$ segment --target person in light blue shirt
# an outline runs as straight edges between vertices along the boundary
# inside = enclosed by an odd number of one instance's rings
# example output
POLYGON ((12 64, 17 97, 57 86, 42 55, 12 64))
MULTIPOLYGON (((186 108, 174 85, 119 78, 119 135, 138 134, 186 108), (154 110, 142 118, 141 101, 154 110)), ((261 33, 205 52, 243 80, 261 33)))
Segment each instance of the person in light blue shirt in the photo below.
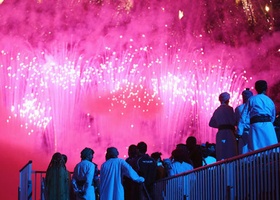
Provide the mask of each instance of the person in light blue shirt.
POLYGON ((194 169, 192 165, 190 163, 184 162, 184 157, 185 155, 183 150, 178 148, 172 151, 172 162, 168 170, 168 176, 172 176, 185 172, 189 171, 194 169))
POLYGON ((72 180, 73 189, 76 195, 76 200, 95 200, 95 192, 93 183, 94 179, 95 169, 95 165, 92 161, 94 152, 91 148, 86 148, 81 151, 81 162, 80 162, 75 166, 73 175, 72 180))

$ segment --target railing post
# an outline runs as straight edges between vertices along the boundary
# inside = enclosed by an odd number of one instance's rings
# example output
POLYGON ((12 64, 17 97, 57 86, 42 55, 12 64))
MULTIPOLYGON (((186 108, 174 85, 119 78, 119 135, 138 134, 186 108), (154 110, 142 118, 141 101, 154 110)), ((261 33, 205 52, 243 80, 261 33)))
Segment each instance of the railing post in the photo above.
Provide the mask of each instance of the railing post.
POLYGON ((20 200, 21 190, 20 185, 18 188, 18 200, 20 200))
POLYGON ((32 200, 32 181, 30 180, 28 180, 28 200, 32 200))
POLYGON ((19 185, 18 190, 18 200, 32 200, 32 182, 31 178, 32 168, 32 161, 29 161, 20 171, 19 185))

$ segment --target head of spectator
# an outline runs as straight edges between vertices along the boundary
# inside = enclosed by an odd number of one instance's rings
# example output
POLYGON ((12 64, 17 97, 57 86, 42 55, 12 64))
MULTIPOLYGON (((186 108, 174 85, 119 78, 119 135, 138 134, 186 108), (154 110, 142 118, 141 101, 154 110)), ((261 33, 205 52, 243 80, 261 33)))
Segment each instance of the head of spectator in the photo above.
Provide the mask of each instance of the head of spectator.
POLYGON ((173 160, 181 163, 185 160, 185 154, 183 150, 181 149, 176 149, 172 151, 172 156, 173 160))
POLYGON ((180 143, 176 145, 176 149, 180 149, 182 152, 183 154, 184 152, 184 161, 188 163, 191 163, 190 159, 189 150, 186 145, 187 144, 180 143))
POLYGON ((158 162, 162 162, 161 155, 163 154, 160 152, 155 152, 151 154, 151 157, 158 162))
POLYGON ((229 103, 230 95, 228 92, 224 92, 219 95, 219 100, 221 104, 228 104, 229 103))
POLYGON ((58 152, 57 152, 55 153, 54 153, 50 162, 48 168, 55 167, 53 168, 65 167, 65 163, 63 159, 62 154, 58 152))
POLYGON ((137 145, 137 149, 138 148, 140 154, 146 154, 147 150, 147 144, 146 143, 142 141, 143 142, 139 142, 137 145))
POLYGON ((267 89, 267 82, 264 80, 259 80, 255 82, 255 88, 258 94, 266 93, 267 89))
POLYGON ((108 160, 112 158, 118 158, 119 153, 117 149, 118 148, 113 147, 109 147, 108 149, 107 147, 106 157, 105 155, 106 159, 107 160, 108 160))
POLYGON ((210 156, 216 157, 215 154, 216 154, 215 151, 216 151, 215 148, 215 144, 213 143, 206 143, 206 147, 210 156))
POLYGON ((252 90, 251 92, 249 88, 246 88, 242 93, 243 104, 244 103, 246 103, 251 96, 253 96, 252 90))
POLYGON ((137 156, 138 154, 138 149, 136 145, 135 144, 131 144, 128 149, 128 154, 129 158, 133 158, 137 156))
POLYGON ((181 143, 180 143, 176 145, 176 149, 180 149, 187 150, 187 148, 185 144, 181 143))
POLYGON ((53 154, 51 161, 54 162, 60 162, 63 158, 61 153, 57 152, 53 154))
POLYGON ((66 155, 64 154, 62 154, 62 158, 63 158, 65 164, 66 164, 68 159, 66 155))
POLYGON ((197 143, 197 139, 193 136, 189 136, 186 141, 186 145, 189 150, 190 150, 196 147, 197 143))
POLYGON ((87 147, 85 148, 81 151, 81 159, 83 160, 87 160, 92 162, 94 151, 90 148, 87 147))

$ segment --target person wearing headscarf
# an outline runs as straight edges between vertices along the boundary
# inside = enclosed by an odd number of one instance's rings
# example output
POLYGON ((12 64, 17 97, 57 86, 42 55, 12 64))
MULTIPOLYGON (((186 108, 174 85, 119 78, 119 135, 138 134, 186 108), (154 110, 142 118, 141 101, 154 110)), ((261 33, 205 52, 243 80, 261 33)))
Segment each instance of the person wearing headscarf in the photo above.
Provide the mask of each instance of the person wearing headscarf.
POLYGON ((117 149, 114 147, 108 147, 107 150, 106 157, 105 155, 106 161, 101 165, 100 174, 100 200, 124 200, 124 190, 122 180, 123 182, 123 177, 125 176, 129 178, 138 183, 142 183, 144 182, 144 178, 139 176, 131 166, 123 159, 118 158, 119 153, 117 149))
POLYGON ((237 134, 241 136, 250 121, 250 127, 248 141, 248 147, 249 151, 253 151, 262 148, 278 143, 277 137, 275 131, 273 124, 276 114, 276 110, 274 102, 267 96, 267 82, 264 80, 259 80, 255 82, 255 88, 258 94, 253 96, 249 98, 242 111, 240 120, 237 127, 237 134))
POLYGON ((95 195, 94 184, 94 176, 96 168, 96 166, 92 161, 94 153, 94 152, 91 148, 85 147, 81 152, 81 161, 75 166, 74 171, 72 178, 72 181, 73 189, 76 195, 76 200, 96 200, 95 195))
MULTIPOLYGON (((245 125, 247 127, 245 127, 243 132, 241 135, 237 135, 238 137, 238 153, 240 154, 244 154, 248 152, 249 152, 248 145, 249 134, 250 124, 249 118, 246 118, 247 121, 245 125)), ((242 97, 243 103, 235 108, 235 109, 236 124, 237 126, 240 120, 242 111, 244 108, 246 103, 251 96, 253 96, 253 92, 248 88, 246 88, 242 93, 242 97)))
POLYGON ((69 173, 66 168, 64 160, 62 154, 58 152, 54 153, 50 162, 48 168, 46 172, 45 185, 46 189, 45 190, 45 199, 48 200, 69 200, 70 196, 69 189, 70 178, 69 180, 69 173))
POLYGON ((224 92, 219 95, 219 100, 221 104, 214 112, 209 122, 209 126, 213 128, 217 128, 218 130, 217 134, 216 135, 216 157, 217 161, 225 159, 230 158, 237 155, 238 154, 235 133, 235 116, 233 108, 229 105, 230 94, 226 92, 224 92))

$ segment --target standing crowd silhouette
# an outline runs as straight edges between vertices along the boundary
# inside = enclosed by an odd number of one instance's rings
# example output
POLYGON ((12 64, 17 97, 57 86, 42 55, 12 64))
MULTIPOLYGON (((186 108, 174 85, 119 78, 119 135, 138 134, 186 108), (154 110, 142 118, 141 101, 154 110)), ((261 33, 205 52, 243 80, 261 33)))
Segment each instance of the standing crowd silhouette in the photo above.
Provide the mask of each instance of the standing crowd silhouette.
POLYGON ((126 159, 118 158, 119 154, 117 147, 108 147, 105 156, 106 161, 101 166, 100 171, 96 164, 92 161, 94 156, 94 150, 87 147, 81 151, 81 160, 75 167, 72 176, 66 168, 67 156, 57 152, 53 155, 47 170, 44 182, 45 187, 44 194, 45 200, 143 200, 149 200, 156 199, 153 189, 154 183, 158 180, 192 170, 220 160, 231 158, 237 155, 246 153, 278 143, 279 123, 279 116, 276 116, 276 109, 274 103, 267 95, 267 81, 260 80, 255 83, 256 95, 254 95, 248 88, 242 92, 243 103, 235 108, 235 109, 229 105, 230 95, 228 92, 224 92, 219 95, 219 100, 221 104, 214 112, 209 122, 209 126, 218 129, 216 136, 216 143, 214 144, 207 142, 203 145, 199 145, 195 136, 189 136, 184 143, 177 144, 175 149, 171 153, 170 158, 162 158, 162 152, 153 152, 150 156, 147 152, 148 146, 143 140, 136 144, 131 144, 128 149, 128 156, 126 159))

